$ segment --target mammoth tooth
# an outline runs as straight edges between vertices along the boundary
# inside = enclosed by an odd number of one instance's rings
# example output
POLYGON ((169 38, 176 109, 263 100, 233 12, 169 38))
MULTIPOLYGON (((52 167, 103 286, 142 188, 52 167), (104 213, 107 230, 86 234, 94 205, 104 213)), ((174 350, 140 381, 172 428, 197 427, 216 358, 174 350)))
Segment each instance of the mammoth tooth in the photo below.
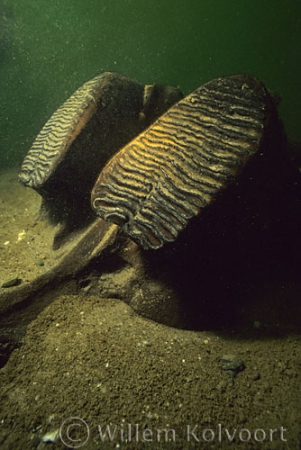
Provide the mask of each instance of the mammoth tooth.
POLYGON ((260 149, 270 113, 276 107, 267 89, 258 79, 247 75, 237 75, 216 79, 204 84, 172 107, 143 132, 112 157, 100 173, 92 191, 91 201, 92 207, 101 218, 121 225, 123 232, 145 249, 158 249, 168 242, 174 241, 192 217, 197 215, 216 198, 217 194, 226 188, 230 181, 236 178, 252 156, 260 149))
POLYGON ((81 224, 85 221, 85 217, 91 215, 90 202, 90 193, 99 172, 112 155, 138 134, 177 100, 183 97, 179 89, 143 85, 117 73, 106 72, 88 81, 78 89, 57 109, 46 123, 36 138, 23 163, 19 175, 19 179, 24 185, 32 187, 42 195, 47 211, 52 219, 60 223, 69 222, 69 227, 73 227, 76 221, 81 224))

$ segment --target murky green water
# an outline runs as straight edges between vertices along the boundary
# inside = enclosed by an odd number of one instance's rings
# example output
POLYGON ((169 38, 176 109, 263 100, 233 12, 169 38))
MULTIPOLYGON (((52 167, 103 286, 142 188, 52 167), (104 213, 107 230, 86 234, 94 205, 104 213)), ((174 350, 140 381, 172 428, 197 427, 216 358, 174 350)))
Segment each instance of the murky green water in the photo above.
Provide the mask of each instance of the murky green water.
POLYGON ((154 82, 178 85, 187 93, 212 78, 234 73, 245 72, 256 75, 281 96, 280 112, 289 136, 296 140, 301 140, 300 50, 301 46, 301 0, 250 1, 240 0, 149 0, 59 0, 0 0, 0 70, 1 84, 0 93, 1 115, 0 144, 0 167, 19 165, 35 136, 52 112, 81 84, 104 70, 115 71, 133 77, 142 82, 154 82))

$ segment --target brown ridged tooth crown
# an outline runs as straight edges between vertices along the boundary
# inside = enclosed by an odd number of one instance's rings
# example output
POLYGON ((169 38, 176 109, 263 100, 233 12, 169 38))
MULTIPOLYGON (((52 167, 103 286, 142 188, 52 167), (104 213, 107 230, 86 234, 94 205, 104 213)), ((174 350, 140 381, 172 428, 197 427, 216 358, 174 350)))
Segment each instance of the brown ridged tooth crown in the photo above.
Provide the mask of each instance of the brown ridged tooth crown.
POLYGON ((216 198, 217 194, 224 189, 238 174, 260 147, 271 102, 271 97, 264 85, 256 78, 246 75, 236 75, 213 80, 205 84, 177 103, 158 119, 148 128, 116 154, 107 164, 101 172, 93 188, 91 200, 93 208, 100 217, 119 224, 127 235, 145 249, 158 249, 167 242, 174 241, 192 217, 197 215, 216 198))

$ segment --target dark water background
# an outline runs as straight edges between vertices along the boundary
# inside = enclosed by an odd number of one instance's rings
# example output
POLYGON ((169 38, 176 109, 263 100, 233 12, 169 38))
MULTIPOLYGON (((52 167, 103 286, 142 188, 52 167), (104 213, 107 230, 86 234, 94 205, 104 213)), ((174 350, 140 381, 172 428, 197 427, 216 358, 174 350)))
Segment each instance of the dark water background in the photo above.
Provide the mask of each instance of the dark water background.
POLYGON ((58 106, 80 85, 102 71, 115 71, 148 83, 156 82, 180 86, 185 94, 212 78, 229 74, 246 72, 256 75, 281 96, 280 112, 288 134, 291 138, 301 141, 301 84, 300 80, 301 38, 301 0, 148 0, 26 0, 0 0, 0 168, 19 165, 41 127, 58 106))

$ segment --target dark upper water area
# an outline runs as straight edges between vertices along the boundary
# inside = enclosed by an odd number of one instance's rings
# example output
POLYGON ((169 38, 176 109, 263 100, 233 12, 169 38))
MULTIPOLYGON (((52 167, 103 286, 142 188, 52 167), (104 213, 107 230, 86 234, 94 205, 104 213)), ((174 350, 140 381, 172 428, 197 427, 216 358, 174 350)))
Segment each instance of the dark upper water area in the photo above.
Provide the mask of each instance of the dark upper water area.
POLYGON ((0 102, 1 106, 0 137, 0 168, 19 166, 32 142, 44 123, 62 102, 80 85, 102 71, 115 71, 134 78, 144 83, 159 83, 180 86, 185 94, 213 78, 236 73, 248 73, 258 76, 267 86, 281 97, 279 110, 289 137, 301 142, 301 87, 300 83, 301 13, 301 0, 248 1, 162 0, 88 0, 84 2, 80 0, 0 0, 0 102))

